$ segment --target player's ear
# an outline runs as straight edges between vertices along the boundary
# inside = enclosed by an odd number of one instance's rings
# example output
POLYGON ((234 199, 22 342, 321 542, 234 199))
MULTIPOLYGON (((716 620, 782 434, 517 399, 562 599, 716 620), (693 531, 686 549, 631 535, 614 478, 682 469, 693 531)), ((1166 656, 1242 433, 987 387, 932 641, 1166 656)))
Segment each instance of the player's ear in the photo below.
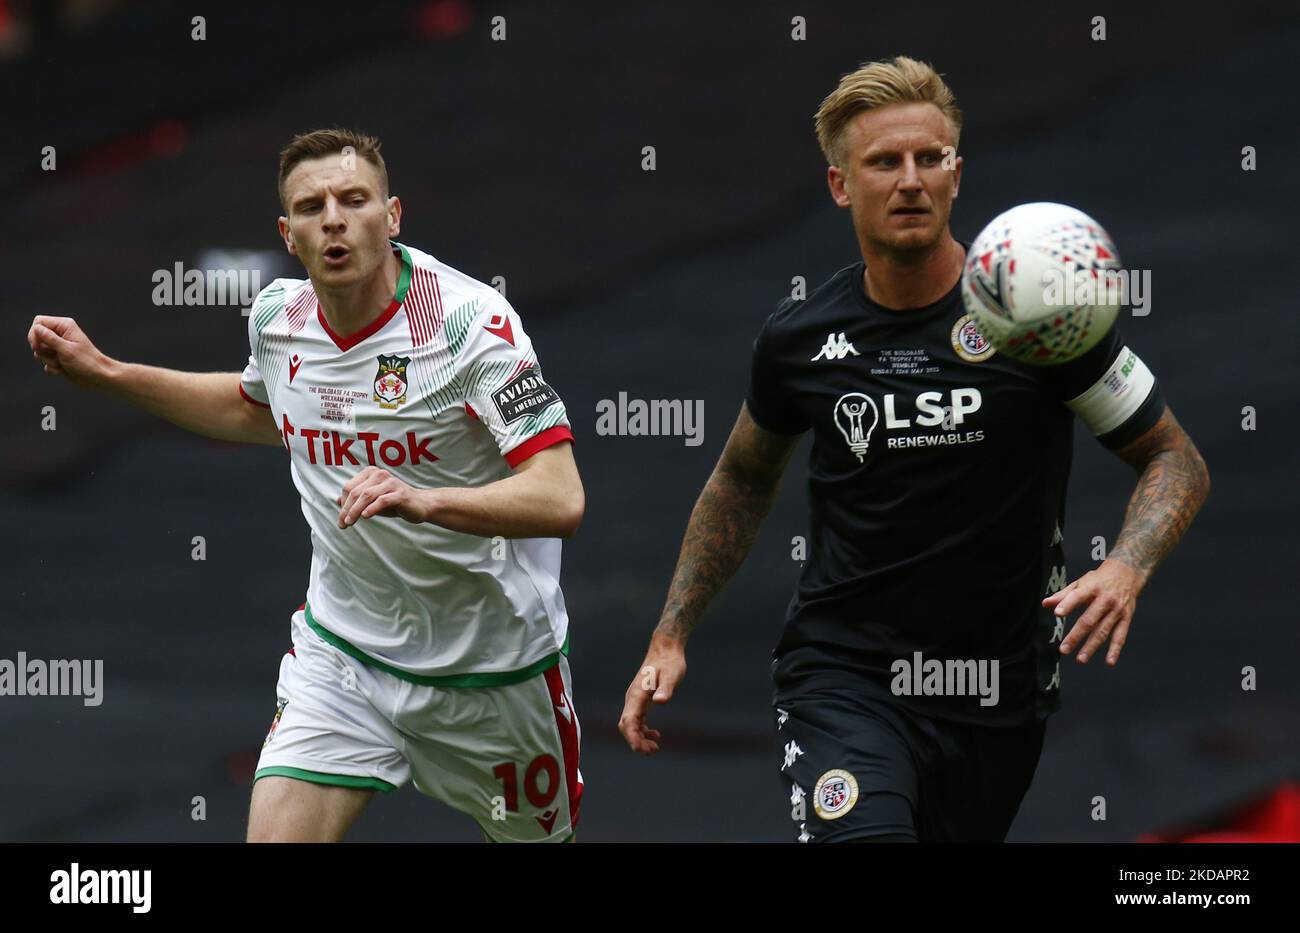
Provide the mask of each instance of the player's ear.
POLYGON ((844 172, 838 167, 832 164, 828 166, 827 173, 828 186, 833 200, 840 208, 847 208, 851 206, 851 202, 844 185, 844 172))
POLYGON ((287 251, 291 255, 297 256, 296 249, 294 242, 292 233, 286 216, 280 216, 277 221, 277 225, 281 236, 285 243, 287 251))
POLYGON ((388 199, 387 208, 389 220, 389 228, 388 233, 390 238, 395 237, 400 234, 400 224, 402 212, 402 206, 400 200, 397 196, 390 196, 388 199))
POLYGON ((953 199, 955 200, 958 196, 960 184, 963 161, 963 157, 959 156, 955 159, 953 171, 954 172, 953 185, 953 199))

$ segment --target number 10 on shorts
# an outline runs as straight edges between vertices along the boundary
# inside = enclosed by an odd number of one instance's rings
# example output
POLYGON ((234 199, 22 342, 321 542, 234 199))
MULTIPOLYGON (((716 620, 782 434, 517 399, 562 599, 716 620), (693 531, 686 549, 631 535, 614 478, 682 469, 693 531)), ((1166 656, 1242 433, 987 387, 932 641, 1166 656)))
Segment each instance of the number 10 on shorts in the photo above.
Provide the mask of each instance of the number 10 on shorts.
MULTIPOLYGON (((553 755, 542 754, 532 760, 524 771, 523 790, 528 803, 536 809, 546 811, 555 800, 561 785, 561 773, 559 763, 553 755)), ((519 789, 518 768, 515 762, 506 762, 493 767, 493 775, 502 782, 503 794, 492 799, 492 820, 505 820, 507 813, 518 812, 519 789)), ((549 834, 559 811, 551 810, 535 818, 549 834)))

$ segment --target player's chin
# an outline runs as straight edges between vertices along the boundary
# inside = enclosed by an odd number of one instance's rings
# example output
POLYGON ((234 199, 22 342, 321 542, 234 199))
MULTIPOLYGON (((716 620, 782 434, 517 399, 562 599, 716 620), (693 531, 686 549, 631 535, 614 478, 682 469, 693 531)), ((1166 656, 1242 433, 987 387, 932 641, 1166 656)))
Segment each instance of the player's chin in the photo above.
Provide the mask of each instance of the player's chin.
POLYGON ((882 237, 892 248, 900 250, 923 250, 934 246, 938 241, 942 233, 942 226, 933 214, 926 215, 899 215, 900 219, 890 224, 882 233, 882 237))
POLYGON ((322 261, 318 261, 312 280, 334 287, 346 287, 354 284, 361 279, 363 273, 354 257, 349 257, 349 262, 341 266, 332 266, 322 261))

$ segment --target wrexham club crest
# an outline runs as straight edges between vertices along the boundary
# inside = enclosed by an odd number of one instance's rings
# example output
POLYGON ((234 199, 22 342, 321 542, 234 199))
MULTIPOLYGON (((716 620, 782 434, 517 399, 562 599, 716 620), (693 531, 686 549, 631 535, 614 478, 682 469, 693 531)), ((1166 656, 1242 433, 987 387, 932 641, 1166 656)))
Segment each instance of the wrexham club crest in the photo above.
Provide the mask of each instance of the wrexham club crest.
POLYGON ((374 399, 382 408, 396 409, 406 401, 408 388, 406 368, 411 358, 395 356, 378 356, 378 369, 374 382, 374 399))

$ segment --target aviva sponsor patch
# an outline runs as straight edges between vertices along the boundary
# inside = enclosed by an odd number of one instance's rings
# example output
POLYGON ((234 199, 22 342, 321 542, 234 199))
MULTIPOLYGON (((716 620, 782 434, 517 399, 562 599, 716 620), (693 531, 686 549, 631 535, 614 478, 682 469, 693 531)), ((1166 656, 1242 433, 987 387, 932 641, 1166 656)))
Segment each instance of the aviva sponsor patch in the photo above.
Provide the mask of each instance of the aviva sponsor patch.
POLYGON ((992 356, 996 351, 992 344, 982 335, 976 323, 970 313, 960 317, 953 326, 951 333, 951 344, 959 357, 969 362, 980 362, 992 356))
POLYGON ((508 424, 541 410, 559 399, 557 392, 546 384, 537 368, 530 366, 509 382, 494 392, 494 403, 504 422, 508 424))
POLYGON ((815 785, 813 797, 815 811, 822 820, 833 820, 844 816, 852 809, 858 798, 859 789, 856 779, 850 772, 840 769, 835 769, 824 773, 815 785))

